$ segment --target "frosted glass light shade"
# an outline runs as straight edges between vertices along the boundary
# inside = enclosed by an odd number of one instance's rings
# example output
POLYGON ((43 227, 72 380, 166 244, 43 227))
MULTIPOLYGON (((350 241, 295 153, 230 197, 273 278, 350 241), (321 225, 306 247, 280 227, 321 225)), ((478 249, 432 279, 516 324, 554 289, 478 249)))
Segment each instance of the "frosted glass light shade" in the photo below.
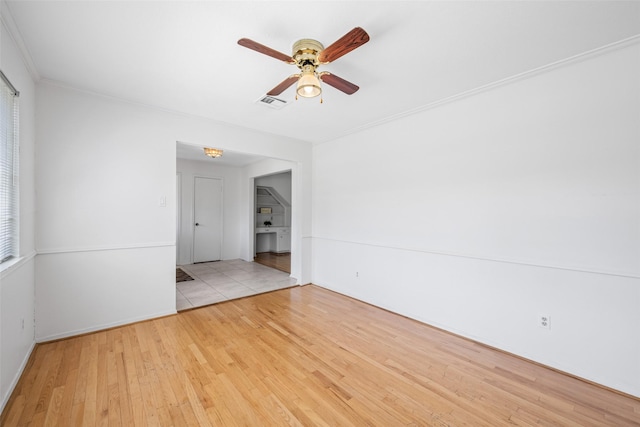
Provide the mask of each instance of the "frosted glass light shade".
POLYGON ((298 81, 296 89, 298 96, 309 98, 315 97, 321 94, 322 91, 320 86, 320 82, 314 71, 309 72, 303 72, 298 81))
POLYGON ((223 150, 214 148, 204 148, 204 153, 208 156, 213 158, 217 158, 222 156, 223 152, 223 150))

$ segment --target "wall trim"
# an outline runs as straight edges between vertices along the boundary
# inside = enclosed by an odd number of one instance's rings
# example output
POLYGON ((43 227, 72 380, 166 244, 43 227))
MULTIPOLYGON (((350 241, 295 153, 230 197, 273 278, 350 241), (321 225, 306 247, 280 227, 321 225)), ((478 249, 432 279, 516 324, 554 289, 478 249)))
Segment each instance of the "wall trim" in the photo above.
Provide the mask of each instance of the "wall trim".
POLYGON ((63 254, 68 253, 87 252, 121 250, 154 248, 165 247, 175 247, 177 242, 157 242, 155 243, 141 243, 126 245, 109 245, 89 247, 67 248, 56 248, 42 249, 37 251, 37 255, 63 254))
POLYGON ((130 318, 122 320, 93 326, 89 327, 41 337, 36 337, 35 342, 39 344, 62 339, 90 333, 103 331, 112 328, 159 318, 177 314, 177 309, 169 310, 130 318))
POLYGON ((13 18, 10 8, 6 2, 2 1, 0 4, 0 20, 13 40, 21 55, 24 64, 34 82, 38 82, 41 78, 38 72, 32 57, 29 51, 13 18))
POLYGON ((21 363, 19 368, 15 374, 7 390, 7 395, 2 396, 2 400, 0 403, 0 414, 3 412, 11 397, 26 367, 35 348, 36 344, 35 340, 33 340, 21 363))
POLYGON ((471 254, 448 252, 425 249, 409 248, 399 247, 363 242, 345 240, 314 236, 313 239, 343 243, 387 249, 421 253, 469 259, 492 262, 526 266, 584 273, 595 274, 636 279, 640 279, 640 275, 636 275, 631 273, 612 271, 588 269, 530 262, 523 261, 515 259, 499 258, 494 258, 471 254))
POLYGON ((33 251, 28 254, 6 262, 5 265, 0 265, 0 279, 7 277, 24 266, 26 264, 35 258, 37 251, 33 251))
MULTIPOLYGON (((263 131, 228 122, 197 114, 185 112, 119 97, 87 89, 77 87, 61 81, 45 78, 40 78, 37 82, 51 86, 105 99, 114 102, 122 103, 136 107, 140 107, 162 113, 176 115, 187 118, 192 118, 202 120, 216 125, 229 127, 242 132, 247 132, 255 135, 276 138, 282 141, 288 141, 294 143, 303 143, 311 145, 309 141, 281 135, 271 132, 263 131)), ((249 154, 256 154, 267 157, 268 153, 262 154, 235 148, 233 151, 249 154)), ((284 158, 281 160, 292 161, 298 161, 294 158, 284 158)))
POLYGON ((176 214, 176 261, 180 260, 180 238, 182 234, 182 175, 182 171, 176 171, 176 207, 177 205, 176 214))
POLYGON ((497 88, 508 85, 515 82, 523 80, 560 68, 614 51, 620 49, 640 43, 640 35, 636 35, 584 52, 526 71, 447 97, 409 110, 388 116, 376 121, 364 124, 332 136, 322 141, 312 144, 315 146, 336 140, 346 136, 354 134, 425 111, 429 110, 497 88))
POLYGON ((478 337, 471 336, 455 329, 449 329, 442 325, 432 323, 422 318, 411 315, 404 314, 391 308, 364 300, 360 297, 337 288, 325 283, 319 283, 315 282, 308 285, 319 287, 362 303, 411 320, 453 336, 472 342, 485 347, 536 365, 592 385, 605 390, 633 399, 638 400, 640 396, 609 386, 603 384, 572 373, 566 370, 552 366, 518 354, 503 348, 494 343, 488 343, 483 341, 478 337))

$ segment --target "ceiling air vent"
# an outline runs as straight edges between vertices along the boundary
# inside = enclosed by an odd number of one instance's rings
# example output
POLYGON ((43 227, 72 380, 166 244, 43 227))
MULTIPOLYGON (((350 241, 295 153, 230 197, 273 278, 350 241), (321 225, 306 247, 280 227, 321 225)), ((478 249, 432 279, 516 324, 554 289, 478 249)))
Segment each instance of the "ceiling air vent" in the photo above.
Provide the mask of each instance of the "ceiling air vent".
POLYGON ((256 101, 258 104, 267 106, 270 108, 277 109, 281 109, 289 103, 286 100, 267 95, 265 95, 256 101))

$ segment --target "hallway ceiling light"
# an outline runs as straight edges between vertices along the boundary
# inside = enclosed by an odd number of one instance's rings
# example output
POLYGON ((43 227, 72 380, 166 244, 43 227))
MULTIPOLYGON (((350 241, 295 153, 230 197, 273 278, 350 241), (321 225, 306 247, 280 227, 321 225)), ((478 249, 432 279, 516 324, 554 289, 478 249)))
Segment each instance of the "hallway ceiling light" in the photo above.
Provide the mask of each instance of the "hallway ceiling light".
POLYGON ((214 148, 206 148, 205 146, 204 151, 204 153, 208 156, 212 158, 218 158, 222 156, 223 152, 223 150, 214 148))

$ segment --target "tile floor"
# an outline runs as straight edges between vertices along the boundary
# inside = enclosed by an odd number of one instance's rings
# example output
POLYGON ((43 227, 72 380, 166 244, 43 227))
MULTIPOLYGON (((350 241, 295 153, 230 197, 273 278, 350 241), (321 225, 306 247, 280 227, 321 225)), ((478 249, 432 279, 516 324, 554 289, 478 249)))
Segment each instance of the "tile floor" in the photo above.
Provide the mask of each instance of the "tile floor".
POLYGON ((238 259, 178 266, 189 274, 195 280, 177 283, 176 304, 178 311, 275 290, 295 286, 296 279, 290 278, 288 273, 258 264, 238 259))

